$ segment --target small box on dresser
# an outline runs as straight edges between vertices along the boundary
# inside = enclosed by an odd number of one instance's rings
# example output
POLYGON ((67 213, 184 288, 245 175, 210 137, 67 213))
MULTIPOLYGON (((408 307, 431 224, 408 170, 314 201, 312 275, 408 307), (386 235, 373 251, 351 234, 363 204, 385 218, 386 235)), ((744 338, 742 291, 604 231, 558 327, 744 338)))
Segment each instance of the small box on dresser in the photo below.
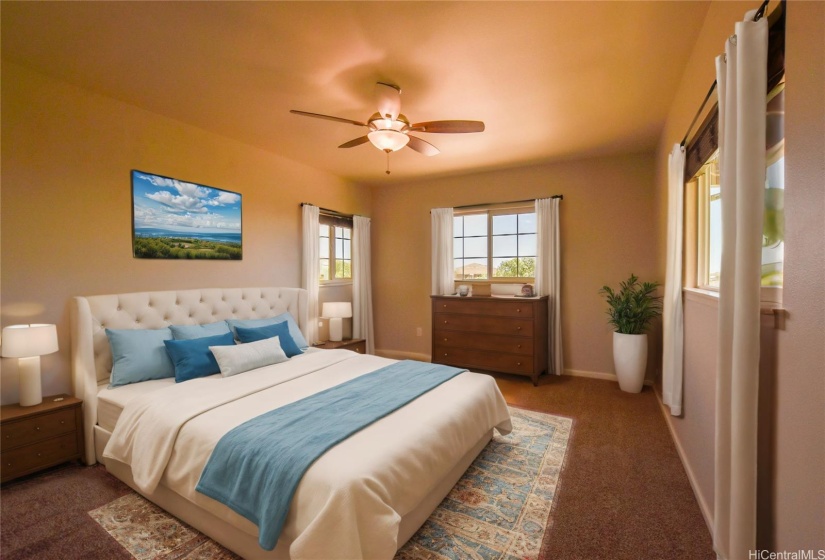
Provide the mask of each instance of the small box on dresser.
POLYGON ((432 340, 432 362, 478 370, 529 376, 535 385, 540 374, 547 371, 548 357, 548 334, 547 315, 548 297, 518 298, 431 296, 433 317, 432 340))
POLYGON ((83 440, 81 400, 68 395, 43 396, 43 403, 23 408, 18 404, 3 405, 0 410, 0 482, 4 483, 19 477, 65 462, 81 458, 83 454, 83 440))

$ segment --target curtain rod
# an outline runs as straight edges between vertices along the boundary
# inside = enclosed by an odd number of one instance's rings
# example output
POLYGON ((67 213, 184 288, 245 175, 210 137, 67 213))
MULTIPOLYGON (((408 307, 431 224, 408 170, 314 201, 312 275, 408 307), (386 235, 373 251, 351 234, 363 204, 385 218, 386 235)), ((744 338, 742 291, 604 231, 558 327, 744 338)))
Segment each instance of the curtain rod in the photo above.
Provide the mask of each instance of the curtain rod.
MULTIPOLYGON (((352 218, 356 215, 348 214, 333 210, 324 208, 322 207, 318 207, 320 212, 328 215, 345 218, 352 218)), ((301 206, 307 205, 314 206, 313 204, 305 202, 301 202, 301 206)))
MULTIPOLYGON (((697 120, 701 114, 704 108, 717 86, 717 80, 714 80, 705 98, 701 104, 696 114, 690 124, 680 144, 681 147, 684 148, 690 133, 697 120)), ((756 12, 753 19, 754 22, 759 21, 764 15, 770 0, 764 0, 756 12)))
MULTIPOLYGON (((520 203, 533 202, 537 199, 525 199, 521 200, 502 202, 489 203, 479 204, 475 204, 458 206, 452 207, 455 209, 459 209, 472 208, 486 206, 504 204, 513 204, 520 203)), ((563 195, 557 194, 558 195, 553 195, 547 198, 558 199, 563 200, 563 195)))

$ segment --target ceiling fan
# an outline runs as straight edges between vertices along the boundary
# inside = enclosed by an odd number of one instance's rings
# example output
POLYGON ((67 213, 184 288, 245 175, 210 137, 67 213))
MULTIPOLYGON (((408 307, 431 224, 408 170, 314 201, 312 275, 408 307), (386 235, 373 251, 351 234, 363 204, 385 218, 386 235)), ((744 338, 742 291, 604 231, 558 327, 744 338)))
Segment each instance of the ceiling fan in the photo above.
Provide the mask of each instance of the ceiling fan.
POLYGON ((382 82, 377 82, 375 88, 378 110, 368 119, 366 123, 344 118, 296 110, 290 110, 293 114, 341 122, 368 128, 369 132, 365 135, 342 144, 338 148, 351 148, 369 142, 387 154, 408 147, 427 156, 437 155, 440 151, 432 144, 416 136, 412 136, 410 132, 437 133, 468 133, 484 131, 485 125, 482 121, 460 120, 447 120, 423 122, 412 124, 400 111, 400 87, 382 82))

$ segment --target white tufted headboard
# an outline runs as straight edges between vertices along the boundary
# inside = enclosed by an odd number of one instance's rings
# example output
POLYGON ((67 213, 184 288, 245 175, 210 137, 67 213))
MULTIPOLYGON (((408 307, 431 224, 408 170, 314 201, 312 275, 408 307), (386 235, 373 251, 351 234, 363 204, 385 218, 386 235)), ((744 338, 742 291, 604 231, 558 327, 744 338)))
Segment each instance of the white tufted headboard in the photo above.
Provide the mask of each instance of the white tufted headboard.
POLYGON ((72 298, 72 369, 75 395, 83 400, 86 463, 91 464, 95 462, 94 428, 97 422, 97 394, 99 385, 108 381, 112 366, 112 356, 105 329, 157 329, 172 325, 185 325, 204 324, 231 318, 248 319, 271 317, 287 311, 295 318, 302 332, 306 333, 308 317, 307 294, 304 289, 266 287, 258 288, 195 289, 191 290, 146 292, 80 297, 72 298))

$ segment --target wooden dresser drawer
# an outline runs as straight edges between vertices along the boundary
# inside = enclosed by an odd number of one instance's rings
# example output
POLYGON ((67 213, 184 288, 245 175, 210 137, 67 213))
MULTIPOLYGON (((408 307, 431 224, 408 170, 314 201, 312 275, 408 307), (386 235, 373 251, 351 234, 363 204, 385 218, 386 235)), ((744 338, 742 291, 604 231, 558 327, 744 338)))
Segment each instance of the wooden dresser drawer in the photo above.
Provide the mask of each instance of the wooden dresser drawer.
POLYGON ((509 299, 501 301, 496 299, 490 300, 480 300, 453 298, 440 298, 434 307, 434 311, 438 313, 454 313, 509 317, 533 317, 533 301, 512 301, 509 299))
POLYGON ((443 346, 436 343, 433 355, 433 361, 443 364, 465 367, 473 369, 485 370, 526 375, 530 375, 533 371, 533 360, 531 356, 482 351, 443 346))
POLYGON ((455 347, 478 350, 487 350, 532 356, 534 348, 534 342, 532 338, 515 336, 510 336, 470 332, 442 330, 438 329, 432 334, 437 345, 448 347, 455 347))
POLYGON ((474 332, 505 335, 532 337, 534 332, 532 319, 505 318, 494 316, 482 316, 453 313, 436 313, 433 318, 433 328, 439 330, 457 330, 467 332, 474 332))
POLYGON ((0 438, 0 450, 4 452, 23 445, 38 442, 62 434, 74 432, 76 428, 75 423, 75 411, 71 409, 64 409, 47 414, 43 414, 2 424, 2 438, 0 438))
POLYGON ((0 456, 0 472, 2 472, 2 482, 23 475, 79 457, 80 451, 78 447, 78 440, 75 433, 71 432, 64 435, 8 451, 4 451, 0 456))

